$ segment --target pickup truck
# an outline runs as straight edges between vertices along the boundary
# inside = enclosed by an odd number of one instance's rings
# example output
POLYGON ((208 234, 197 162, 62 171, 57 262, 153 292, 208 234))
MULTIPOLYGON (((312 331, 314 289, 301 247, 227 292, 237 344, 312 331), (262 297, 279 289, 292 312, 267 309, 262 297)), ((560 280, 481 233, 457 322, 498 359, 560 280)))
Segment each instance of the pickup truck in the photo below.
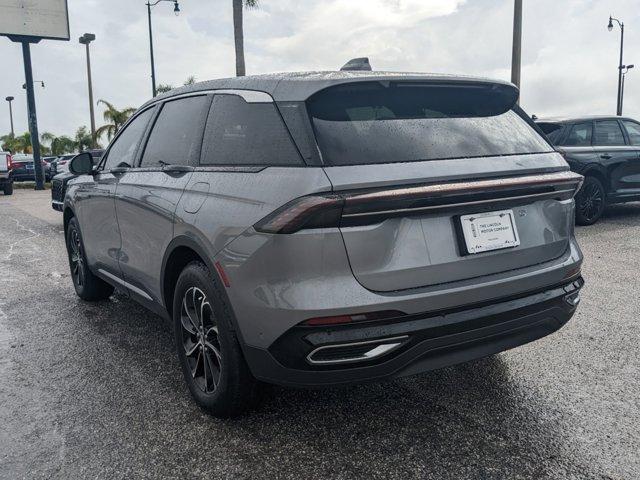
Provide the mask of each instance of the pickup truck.
POLYGON ((4 152, 0 151, 0 189, 2 189, 5 195, 11 195, 13 192, 13 182, 11 168, 12 155, 8 152, 4 152))

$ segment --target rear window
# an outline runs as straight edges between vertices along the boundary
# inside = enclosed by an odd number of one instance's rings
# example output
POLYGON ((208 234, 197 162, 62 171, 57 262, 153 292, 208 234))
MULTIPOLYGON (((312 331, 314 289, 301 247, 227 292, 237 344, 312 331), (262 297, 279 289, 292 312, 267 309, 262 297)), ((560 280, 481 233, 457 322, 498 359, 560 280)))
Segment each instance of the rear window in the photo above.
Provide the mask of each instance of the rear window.
POLYGON ((512 108, 516 99, 512 90, 496 85, 455 85, 419 84, 407 82, 365 82, 330 88, 316 94, 307 103, 317 141, 325 163, 331 165, 348 165, 405 162, 454 158, 525 154, 553 151, 551 146, 519 115, 512 108))
POLYGON ((554 144, 557 144, 558 139, 562 130, 562 124, 557 123, 545 122, 537 122, 538 127, 544 132, 550 142, 554 144))

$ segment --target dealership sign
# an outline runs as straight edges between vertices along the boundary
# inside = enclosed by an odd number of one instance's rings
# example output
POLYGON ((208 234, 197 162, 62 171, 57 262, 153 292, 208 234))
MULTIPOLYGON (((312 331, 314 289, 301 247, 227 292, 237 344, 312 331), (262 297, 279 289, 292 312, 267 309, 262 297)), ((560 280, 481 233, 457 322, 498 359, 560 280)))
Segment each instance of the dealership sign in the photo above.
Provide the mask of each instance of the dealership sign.
POLYGON ((36 42, 41 39, 69 40, 70 36, 67 4, 67 0, 0 0, 0 35, 7 36, 24 41, 29 40, 36 42))

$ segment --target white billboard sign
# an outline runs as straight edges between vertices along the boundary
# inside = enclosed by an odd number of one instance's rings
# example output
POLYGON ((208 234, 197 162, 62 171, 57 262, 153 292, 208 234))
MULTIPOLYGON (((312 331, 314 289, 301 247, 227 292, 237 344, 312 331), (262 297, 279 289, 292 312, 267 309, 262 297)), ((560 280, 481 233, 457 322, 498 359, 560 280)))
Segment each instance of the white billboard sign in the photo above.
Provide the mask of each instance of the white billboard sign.
POLYGON ((0 0, 0 35, 8 36, 64 40, 69 40, 70 36, 67 4, 67 0, 0 0))

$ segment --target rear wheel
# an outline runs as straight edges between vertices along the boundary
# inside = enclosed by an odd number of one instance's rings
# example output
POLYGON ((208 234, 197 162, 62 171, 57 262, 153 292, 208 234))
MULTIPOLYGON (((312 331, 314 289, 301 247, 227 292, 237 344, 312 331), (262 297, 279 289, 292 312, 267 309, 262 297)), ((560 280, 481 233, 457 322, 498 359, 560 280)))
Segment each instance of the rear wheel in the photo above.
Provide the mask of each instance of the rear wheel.
POLYGON ((576 223, 579 225, 593 225, 602 215, 606 205, 606 192, 600 180, 592 176, 587 176, 581 189, 576 196, 576 223))
POLYGON ((177 352, 186 383, 197 404, 216 416, 227 417, 239 415, 254 405, 258 400, 257 383, 251 374, 245 361, 237 338, 232 326, 231 313, 227 303, 226 296, 222 293, 208 269, 202 262, 194 261, 185 267, 178 279, 174 293, 173 314, 177 352))
POLYGON ((107 299, 113 294, 115 288, 93 274, 89 269, 87 265, 84 247, 78 223, 75 217, 70 219, 67 229, 66 239, 68 255, 71 275, 76 293, 82 299, 88 301, 95 301, 107 299))
POLYGON ((12 195, 13 193, 13 182, 9 181, 10 182, 5 183, 3 189, 4 195, 12 195))

